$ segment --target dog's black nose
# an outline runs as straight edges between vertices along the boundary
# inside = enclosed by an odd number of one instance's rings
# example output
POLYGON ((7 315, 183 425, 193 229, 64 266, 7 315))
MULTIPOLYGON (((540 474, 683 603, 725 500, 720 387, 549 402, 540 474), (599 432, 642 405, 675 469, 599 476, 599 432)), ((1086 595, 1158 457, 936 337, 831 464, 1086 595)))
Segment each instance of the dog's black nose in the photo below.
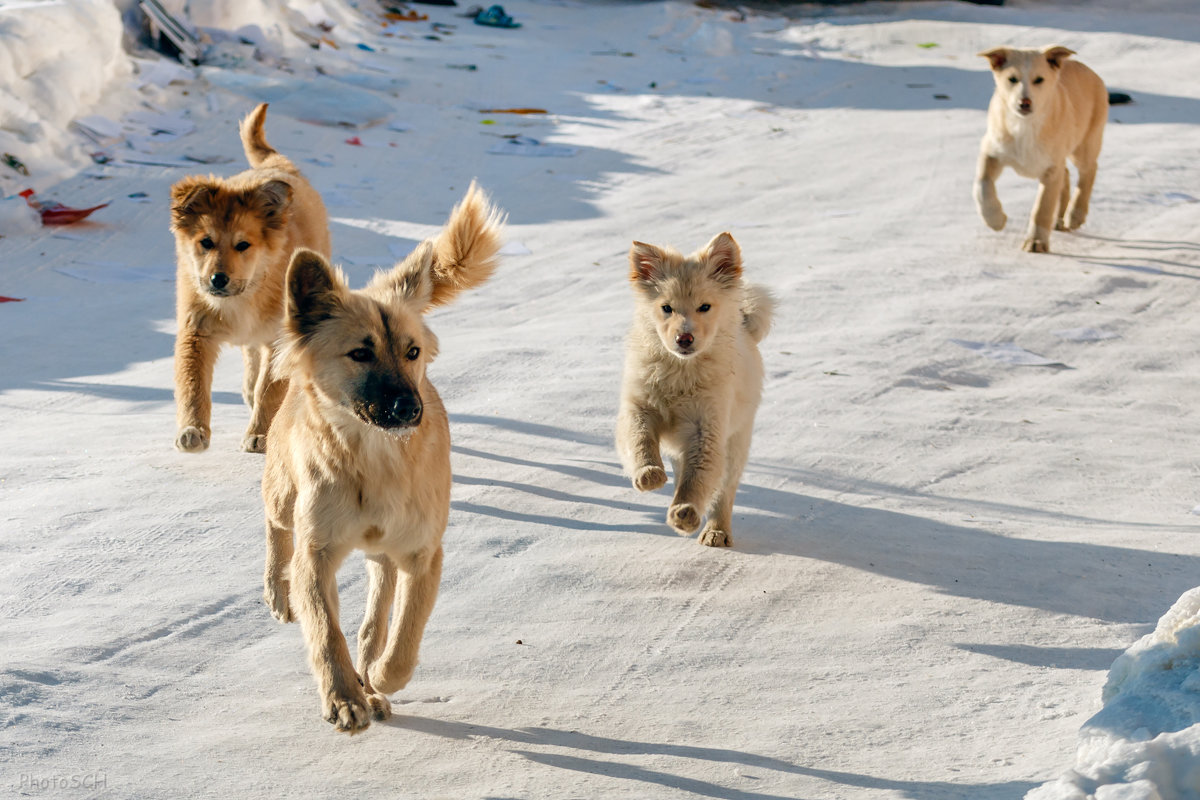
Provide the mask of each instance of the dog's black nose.
POLYGON ((694 336, 690 333, 682 333, 676 336, 676 343, 684 348, 688 348, 692 346, 694 342, 694 336))
POLYGON ((1027 110, 1031 108, 1031 100, 1028 98, 1021 98, 1019 106, 1021 110, 1027 110))
POLYGON ((420 420, 423 409, 419 397, 412 393, 404 392, 393 398, 387 405, 386 410, 389 421, 394 425, 406 426, 415 424, 420 420))
POLYGON ((222 272, 215 272, 210 279, 210 283, 213 288, 217 290, 222 290, 229 284, 230 280, 228 275, 222 272))

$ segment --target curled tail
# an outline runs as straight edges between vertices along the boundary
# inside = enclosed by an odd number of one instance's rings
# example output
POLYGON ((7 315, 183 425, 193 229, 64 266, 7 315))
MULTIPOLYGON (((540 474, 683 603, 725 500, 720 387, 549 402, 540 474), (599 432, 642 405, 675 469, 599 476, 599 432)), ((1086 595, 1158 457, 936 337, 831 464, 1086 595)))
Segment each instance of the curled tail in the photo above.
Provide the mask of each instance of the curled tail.
POLYGON ((263 128, 268 104, 263 102, 242 120, 239 127, 240 134, 246 157, 251 167, 258 168, 263 166, 281 168, 292 168, 291 162, 281 155, 266 141, 263 128))
POLYGON ((742 303, 743 323, 744 327, 756 343, 762 341, 770 331, 775 303, 769 291, 764 287, 757 285, 746 285, 742 303))
POLYGON ((436 239, 432 276, 433 289, 429 305, 436 306, 448 302, 460 292, 483 283, 492 274, 498 263, 498 253, 502 245, 501 233, 505 215, 491 203, 485 192, 473 180, 463 199, 454 207, 443 230, 436 239))

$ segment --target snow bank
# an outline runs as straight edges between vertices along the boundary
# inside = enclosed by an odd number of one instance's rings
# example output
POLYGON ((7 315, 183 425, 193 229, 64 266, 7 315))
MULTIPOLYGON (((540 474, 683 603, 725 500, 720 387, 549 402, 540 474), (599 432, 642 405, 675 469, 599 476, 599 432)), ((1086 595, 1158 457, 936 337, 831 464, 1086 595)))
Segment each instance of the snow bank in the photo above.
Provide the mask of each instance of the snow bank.
POLYGON ((1154 632, 1144 637, 1115 660, 1102 694, 1105 707, 1081 727, 1076 767, 1059 779, 1029 792, 1026 800, 1197 800, 1200 796, 1200 586, 1184 594, 1160 620, 1154 632))
POLYGON ((109 85, 131 74, 130 62, 122 48, 123 29, 120 14, 110 0, 56 0, 52 2, 16 2, 0 5, 0 153, 9 154, 26 166, 28 177, 11 166, 0 164, 0 194, 11 195, 25 188, 46 189, 88 161, 79 139, 67 131, 69 122, 98 103, 109 85))

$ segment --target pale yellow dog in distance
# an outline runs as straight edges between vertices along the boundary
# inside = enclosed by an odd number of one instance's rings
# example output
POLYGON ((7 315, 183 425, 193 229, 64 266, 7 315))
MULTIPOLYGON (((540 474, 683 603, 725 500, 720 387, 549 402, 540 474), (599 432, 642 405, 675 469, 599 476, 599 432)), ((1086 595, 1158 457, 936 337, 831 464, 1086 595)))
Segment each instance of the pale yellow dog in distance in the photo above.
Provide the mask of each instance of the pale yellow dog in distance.
POLYGON ((1057 44, 1041 50, 997 47, 978 54, 989 59, 995 80, 995 89, 989 105, 987 133, 982 138, 974 195, 981 218, 994 230, 1002 230, 1008 221, 996 193, 995 180, 1006 166, 1023 176, 1039 179, 1040 185, 1023 248, 1026 252, 1048 253, 1051 227, 1066 231, 1078 229, 1086 221, 1108 110, 1108 94, 1102 79, 1087 66, 1070 58, 1075 52, 1057 44), (1078 170, 1077 187, 1072 195, 1066 162, 1069 157, 1078 170))
POLYGON ((425 322, 424 313, 489 278, 501 244, 500 215, 473 183, 438 238, 426 241, 392 271, 378 274, 364 290, 350 291, 343 275, 316 251, 296 250, 287 273, 284 333, 275 371, 288 382, 287 394, 270 428, 262 486, 266 520, 265 601, 277 620, 300 621, 321 700, 322 716, 340 731, 353 733, 391 714, 387 695, 406 686, 416 666, 420 642, 437 594, 443 559, 442 539, 451 503, 450 439, 447 414, 425 371, 438 352, 438 340, 425 322), (336 571, 354 549, 365 550, 369 581, 366 614, 358 635, 357 673, 339 623, 336 571))

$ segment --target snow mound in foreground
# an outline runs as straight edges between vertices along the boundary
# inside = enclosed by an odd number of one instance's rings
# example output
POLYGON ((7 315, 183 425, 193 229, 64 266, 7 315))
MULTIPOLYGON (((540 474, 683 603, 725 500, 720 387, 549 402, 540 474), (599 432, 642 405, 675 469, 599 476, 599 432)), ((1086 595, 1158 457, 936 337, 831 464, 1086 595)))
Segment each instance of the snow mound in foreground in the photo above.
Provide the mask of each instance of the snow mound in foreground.
POLYGON ((1184 594, 1160 620, 1154 632, 1141 639, 1115 660, 1102 694, 1104 708, 1081 727, 1075 768, 1062 777, 1028 793, 1028 800, 1200 800, 1200 586, 1184 594))
POLYGON ((110 0, 64 0, 54 3, 34 3, 0 4, 0 153, 9 154, 26 166, 31 176, 23 175, 11 166, 0 164, 0 195, 10 195, 27 187, 46 189, 88 161, 76 137, 68 132, 68 124, 84 110, 96 105, 112 82, 129 76, 132 67, 122 47, 123 28, 120 14, 110 0))

